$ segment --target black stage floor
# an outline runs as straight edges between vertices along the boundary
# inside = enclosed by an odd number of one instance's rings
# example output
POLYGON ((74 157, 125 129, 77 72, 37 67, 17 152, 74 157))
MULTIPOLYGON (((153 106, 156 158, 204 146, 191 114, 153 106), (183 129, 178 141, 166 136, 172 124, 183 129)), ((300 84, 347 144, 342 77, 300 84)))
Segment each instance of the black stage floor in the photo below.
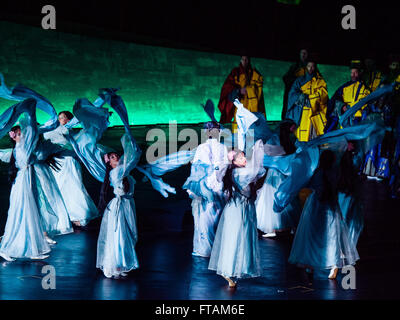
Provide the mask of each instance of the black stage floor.
MULTIPOLYGON (((107 279, 96 268, 96 245, 99 221, 92 222, 86 230, 76 230, 73 234, 56 237, 58 243, 54 246, 49 258, 43 261, 24 261, 6 262, 0 258, 0 299, 81 299, 191 299, 195 300, 212 299, 274 300, 309 299, 400 299, 400 293, 400 244, 398 228, 400 224, 400 201, 389 199, 385 182, 369 181, 364 182, 365 226, 359 242, 360 259, 356 266, 356 289, 345 290, 341 284, 342 276, 339 272, 338 280, 327 280, 327 272, 314 274, 313 278, 287 262, 293 237, 285 236, 275 239, 259 238, 263 270, 261 278, 240 280, 237 289, 230 290, 223 279, 207 269, 208 259, 191 256, 193 225, 189 198, 180 187, 189 173, 189 165, 165 176, 165 180, 177 188, 177 194, 165 199, 147 184, 143 183, 139 174, 133 174, 137 181, 135 195, 139 233, 137 248, 140 268, 131 272, 126 279, 107 279), (43 265, 53 265, 56 273, 56 289, 42 289, 43 265)), ((2 188, 0 195, 0 232, 3 233, 8 207, 9 187, 7 183, 7 165, 0 164, 0 184, 2 188)), ((118 148, 121 129, 115 128, 108 131, 102 143, 118 148)), ((85 186, 97 202, 100 184, 84 172, 85 186)), ((140 144, 144 141, 146 133, 145 127, 134 127, 134 134, 140 144)), ((0 148, 7 147, 7 139, 1 139, 0 148)))

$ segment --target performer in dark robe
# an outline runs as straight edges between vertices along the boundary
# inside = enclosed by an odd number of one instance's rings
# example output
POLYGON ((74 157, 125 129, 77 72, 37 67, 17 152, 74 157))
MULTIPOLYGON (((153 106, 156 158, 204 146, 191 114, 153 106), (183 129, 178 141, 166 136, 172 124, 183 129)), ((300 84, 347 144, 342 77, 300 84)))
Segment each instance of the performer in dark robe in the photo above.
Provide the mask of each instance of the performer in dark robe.
POLYGON ((289 92, 294 83, 297 78, 306 75, 306 68, 308 56, 308 52, 307 49, 300 49, 300 60, 293 64, 282 78, 285 85, 285 88, 283 100, 283 107, 281 117, 284 121, 287 111, 288 100, 289 92))

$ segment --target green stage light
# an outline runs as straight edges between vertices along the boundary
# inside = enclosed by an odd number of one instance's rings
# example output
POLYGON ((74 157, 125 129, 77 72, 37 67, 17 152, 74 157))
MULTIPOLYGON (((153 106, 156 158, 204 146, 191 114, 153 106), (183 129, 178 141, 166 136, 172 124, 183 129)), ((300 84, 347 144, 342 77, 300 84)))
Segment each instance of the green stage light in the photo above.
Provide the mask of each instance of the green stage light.
MULTIPOLYGON (((119 93, 123 98, 128 108, 130 123, 139 125, 152 124, 165 124, 175 120, 180 124, 200 123, 209 120, 201 106, 209 98, 213 100, 216 108, 216 118, 221 117, 217 107, 221 88, 230 71, 239 64, 240 56, 202 52, 134 44, 60 32, 0 21, 0 70, 3 74, 7 85, 11 87, 20 83, 35 90, 50 100, 58 111, 71 110, 77 98, 85 97, 94 102, 99 88, 109 87, 120 88, 119 93)), ((284 88, 282 77, 290 66, 291 62, 253 58, 252 63, 264 76, 264 91, 267 119, 271 121, 280 121, 284 88)), ((327 82, 330 95, 349 78, 348 68, 343 66, 320 65, 319 68, 327 82)), ((13 103, 0 99, 0 113, 13 103)), ((117 116, 113 114, 110 125, 122 125, 117 116)), ((41 124, 47 120, 46 114, 38 112, 38 120, 41 124)))

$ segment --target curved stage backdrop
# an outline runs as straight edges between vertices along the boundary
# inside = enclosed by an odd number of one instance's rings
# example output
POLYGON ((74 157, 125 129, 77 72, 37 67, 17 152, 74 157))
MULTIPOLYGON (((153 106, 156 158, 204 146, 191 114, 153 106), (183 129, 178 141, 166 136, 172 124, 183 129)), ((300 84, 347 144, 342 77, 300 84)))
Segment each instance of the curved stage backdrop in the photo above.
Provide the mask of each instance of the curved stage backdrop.
MULTIPOLYGON (((75 100, 84 96, 94 101, 99 87, 119 87, 129 112, 131 125, 160 124, 175 120, 179 123, 197 123, 209 120, 200 105, 210 98, 217 105, 222 84, 233 67, 238 66, 240 58, 237 56, 134 44, 65 33, 0 21, 0 71, 4 74, 6 83, 10 88, 19 82, 37 91, 49 99, 58 111, 71 110, 75 100)), ((251 63, 260 71, 264 78, 264 94, 268 120, 273 121, 280 120, 284 87, 282 77, 289 67, 291 62, 254 58, 251 63)), ((330 96, 343 83, 349 79, 349 69, 344 66, 320 65, 319 69, 327 81, 328 89, 330 96)), ((0 100, 0 113, 9 106, 11 102, 0 100)), ((111 116, 111 125, 119 125, 118 117, 111 116)), ((37 121, 44 122, 47 118, 40 113, 37 121)), ((217 109, 216 118, 221 114, 217 109)))

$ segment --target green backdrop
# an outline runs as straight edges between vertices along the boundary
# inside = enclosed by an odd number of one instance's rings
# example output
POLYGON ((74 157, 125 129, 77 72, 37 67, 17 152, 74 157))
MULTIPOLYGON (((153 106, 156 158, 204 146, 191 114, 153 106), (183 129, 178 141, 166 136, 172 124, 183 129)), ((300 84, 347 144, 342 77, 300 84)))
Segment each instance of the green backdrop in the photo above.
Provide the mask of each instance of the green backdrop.
MULTIPOLYGON (((192 51, 151 46, 101 39, 49 30, 0 21, 0 72, 4 73, 6 84, 11 87, 19 82, 37 91, 49 99, 58 111, 71 110, 75 100, 80 97, 86 97, 94 101, 99 87, 119 87, 128 108, 131 124, 148 124, 167 123, 174 120, 180 123, 197 123, 209 120, 200 105, 210 97, 217 107, 221 87, 231 69, 239 64, 239 57, 231 55, 192 51)), ((290 66, 291 62, 254 58, 251 63, 260 71, 264 78, 264 94, 268 120, 280 120, 284 87, 282 80, 282 76, 290 66)), ((349 78, 348 68, 343 66, 319 65, 320 70, 327 82, 330 95, 349 78)), ((0 112, 10 105, 9 101, 0 100, 0 112)), ((112 125, 120 125, 117 116, 111 118, 112 125)), ((38 115, 39 122, 44 122, 47 118, 42 114, 38 115)), ((219 110, 215 115, 219 119, 219 110)))

